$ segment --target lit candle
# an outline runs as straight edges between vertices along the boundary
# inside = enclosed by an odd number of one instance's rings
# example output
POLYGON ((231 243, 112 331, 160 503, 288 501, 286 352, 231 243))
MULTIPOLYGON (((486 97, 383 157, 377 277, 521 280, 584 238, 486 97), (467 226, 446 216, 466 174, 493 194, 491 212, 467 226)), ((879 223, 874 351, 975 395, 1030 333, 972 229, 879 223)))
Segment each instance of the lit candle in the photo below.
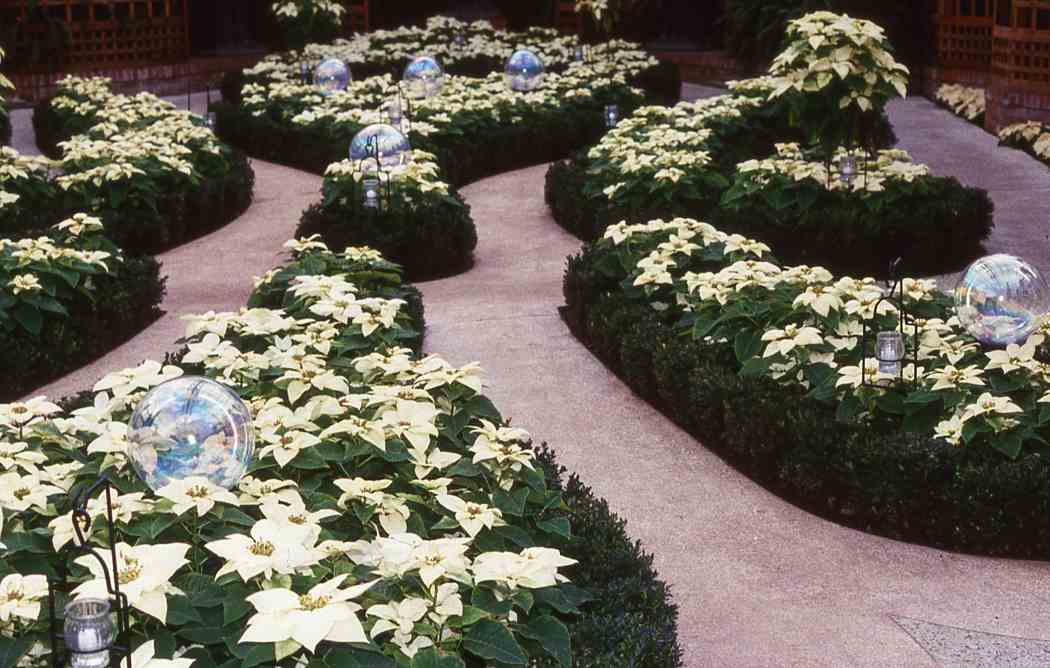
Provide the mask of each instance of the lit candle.
POLYGON ((842 182, 848 185, 852 182, 856 172, 856 159, 851 155, 848 154, 840 159, 840 175, 842 182))
POLYGON ((609 128, 615 127, 618 121, 618 106, 614 104, 610 104, 605 107, 606 126, 609 128))
POLYGON ((465 36, 461 33, 457 33, 454 38, 454 42, 456 46, 460 46, 461 47, 465 45, 466 41, 465 36))
POLYGON ((365 178, 363 181, 363 207, 371 209, 379 209, 379 180, 375 178, 365 178))
POLYGON ((73 668, 101 668, 109 664, 109 648, 113 641, 115 634, 114 624, 110 616, 110 603, 107 599, 83 598, 71 602, 65 607, 64 639, 67 647, 71 653, 71 664, 73 668))
POLYGON ((901 363, 905 355, 903 335, 900 331, 883 331, 878 333, 876 344, 876 357, 879 362, 879 372, 883 374, 898 376, 901 371, 901 363))

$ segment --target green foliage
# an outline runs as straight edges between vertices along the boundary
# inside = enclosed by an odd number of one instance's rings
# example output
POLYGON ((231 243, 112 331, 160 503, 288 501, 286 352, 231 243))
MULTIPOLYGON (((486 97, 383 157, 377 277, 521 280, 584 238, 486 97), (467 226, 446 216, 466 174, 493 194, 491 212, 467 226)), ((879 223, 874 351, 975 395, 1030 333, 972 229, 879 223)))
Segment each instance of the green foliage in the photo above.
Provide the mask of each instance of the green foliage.
POLYGON ((573 333, 635 390, 699 440, 767 488, 814 513, 843 524, 894 538, 960 551, 1008 557, 1050 559, 1050 535, 1041 519, 1050 507, 1050 472, 1042 455, 1032 452, 1011 460, 990 447, 954 447, 900 429, 900 417, 872 422, 844 421, 834 407, 776 382, 740 376, 741 365, 731 345, 705 345, 678 334, 675 321, 649 308, 642 308, 617 286, 626 274, 613 268, 619 264, 615 252, 588 245, 580 256, 571 259, 565 276, 566 316, 573 333), (623 339, 623 349, 601 344, 603 339, 623 339))

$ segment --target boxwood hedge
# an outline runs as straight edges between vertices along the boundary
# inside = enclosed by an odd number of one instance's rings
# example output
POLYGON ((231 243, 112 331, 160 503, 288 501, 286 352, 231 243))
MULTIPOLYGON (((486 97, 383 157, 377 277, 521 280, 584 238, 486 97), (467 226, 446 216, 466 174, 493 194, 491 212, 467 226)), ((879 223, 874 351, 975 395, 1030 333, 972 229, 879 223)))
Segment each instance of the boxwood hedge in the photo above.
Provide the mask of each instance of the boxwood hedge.
POLYGON ((835 407, 766 380, 743 378, 732 346, 700 345, 691 338, 678 336, 667 316, 624 297, 619 283, 626 275, 610 276, 611 263, 590 245, 569 261, 564 282, 566 305, 562 312, 573 333, 633 390, 741 472, 798 506, 835 522, 888 537, 963 552, 1006 557, 1050 559, 1050 529, 1044 520, 1050 509, 1050 470, 1036 454, 1010 461, 989 448, 957 448, 903 433, 888 423, 858 425, 837 420, 835 407))
MULTIPOLYGON (((222 227, 242 215, 252 202, 254 183, 254 173, 245 153, 234 150, 230 157, 230 168, 222 178, 203 179, 195 186, 159 194, 153 206, 128 206, 93 211, 105 220, 108 237, 129 254, 154 254, 177 246, 222 227)), ((72 136, 71 129, 63 126, 60 116, 53 111, 49 99, 38 103, 34 110, 33 122, 38 144, 45 154, 55 158, 60 154, 58 143, 72 136)), ((25 230, 41 229, 55 219, 61 219, 73 212, 85 210, 85 204, 69 194, 48 203, 41 203, 38 216, 23 220, 25 230)))
POLYGON ((993 227, 994 205, 985 190, 965 186, 954 178, 928 177, 925 182, 928 193, 905 195, 897 199, 891 208, 870 209, 862 199, 829 191, 812 201, 787 203, 778 209, 755 197, 738 204, 735 210, 721 206, 714 198, 696 199, 678 196, 672 204, 627 210, 583 194, 587 165, 586 157, 579 153, 574 158, 554 164, 546 175, 545 196, 555 221, 572 234, 588 242, 599 238, 608 226, 627 219, 636 221, 681 216, 707 221, 722 230, 761 240, 776 248, 779 257, 788 264, 820 264, 835 273, 867 274, 884 277, 891 261, 903 255, 907 262, 900 269, 913 274, 933 275, 958 269, 974 258, 993 227))
POLYGON ((0 391, 0 402, 12 401, 88 363, 111 350, 137 334, 161 314, 158 307, 164 295, 164 279, 160 277, 160 264, 151 257, 127 257, 124 261, 111 263, 112 274, 93 277, 98 293, 106 298, 93 301, 81 294, 67 306, 69 316, 47 315, 40 336, 32 336, 23 329, 8 333, 0 332, 0 368, 4 373, 4 382, 0 391))

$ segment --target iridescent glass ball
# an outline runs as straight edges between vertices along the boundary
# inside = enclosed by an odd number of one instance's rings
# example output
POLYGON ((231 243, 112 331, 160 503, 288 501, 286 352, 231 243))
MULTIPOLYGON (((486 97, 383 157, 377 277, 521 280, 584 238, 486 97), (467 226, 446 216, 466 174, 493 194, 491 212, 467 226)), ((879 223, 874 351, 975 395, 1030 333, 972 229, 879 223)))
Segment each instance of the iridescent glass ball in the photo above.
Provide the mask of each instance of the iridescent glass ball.
POLYGON ((140 478, 155 492, 172 481, 196 476, 203 477, 215 484, 228 489, 236 485, 245 474, 253 459, 254 451, 254 436, 252 416, 245 402, 229 388, 210 379, 194 376, 184 376, 166 382, 150 390, 139 403, 132 415, 128 433, 128 457, 140 478))
POLYGON ((399 130, 388 124, 374 124, 366 127, 357 133, 350 144, 350 159, 355 163, 374 161, 386 168, 397 167, 411 161, 411 147, 407 139, 399 130))
POLYGON ((440 91, 445 79, 445 74, 441 66, 434 58, 427 56, 422 56, 411 61, 406 67, 403 74, 403 81, 408 96, 417 99, 434 96, 440 91))
POLYGON ((336 58, 329 58, 320 63, 314 70, 314 83, 320 90, 322 94, 326 96, 346 89, 351 79, 351 74, 349 68, 343 61, 336 58))
POLYGON ((1002 347, 1012 343, 1021 343, 1041 325, 1044 316, 1050 308, 1050 288, 1041 273, 1026 261, 1012 255, 994 254, 977 260, 966 269, 955 290, 956 314, 961 324, 977 339, 985 345, 1002 347))
POLYGON ((506 81, 511 90, 519 92, 526 92, 534 90, 541 84, 545 68, 539 57, 531 51, 524 49, 514 52, 506 62, 505 71, 506 81))

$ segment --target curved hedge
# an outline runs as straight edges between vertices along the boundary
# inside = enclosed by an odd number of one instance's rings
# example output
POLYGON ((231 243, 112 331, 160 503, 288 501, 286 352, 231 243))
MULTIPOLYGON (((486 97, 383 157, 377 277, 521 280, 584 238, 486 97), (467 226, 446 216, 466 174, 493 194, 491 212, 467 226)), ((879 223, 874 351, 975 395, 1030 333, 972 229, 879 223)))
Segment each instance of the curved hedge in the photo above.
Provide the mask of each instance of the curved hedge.
POLYGON ((924 181, 927 193, 907 193, 896 200, 893 207, 874 210, 858 198, 838 192, 825 191, 813 200, 785 202, 779 209, 757 197, 742 201, 734 211, 709 198, 691 201, 683 197, 670 206, 658 205, 633 209, 606 205, 600 200, 582 194, 587 180, 585 163, 572 159, 553 164, 546 176, 545 197, 556 223, 585 242, 599 238, 609 226, 626 219, 643 220, 680 216, 707 220, 720 229, 764 241, 776 249, 779 257, 789 264, 820 264, 835 273, 849 272, 884 277, 891 262, 903 256, 902 272, 936 274, 957 270, 978 255, 993 226, 994 204, 984 189, 965 186, 952 177, 930 177, 924 181))
MULTIPOLYGON (((149 255, 173 248, 224 226, 242 215, 252 202, 255 176, 245 153, 234 150, 229 157, 229 168, 222 177, 202 178, 197 184, 157 194, 152 202, 140 205, 104 206, 92 211, 106 220, 107 235, 127 253, 149 255)), ((75 132, 64 125, 48 99, 40 102, 34 109, 33 122, 39 147, 48 156, 56 158, 62 155, 57 143, 68 140, 75 132)), ((84 211, 86 204, 72 194, 59 191, 59 196, 37 208, 36 218, 27 218, 22 221, 25 232, 43 229, 50 221, 59 220, 76 211, 84 211)))
MULTIPOLYGON (((528 665, 632 668, 638 666, 673 668, 682 664, 675 629, 677 612, 665 584, 657 580, 650 557, 627 537, 622 521, 575 476, 567 477, 546 445, 533 450, 544 477, 530 479, 529 488, 542 498, 557 498, 560 503, 549 511, 567 524, 533 536, 508 531, 517 546, 523 541, 554 547, 578 562, 568 573, 573 585, 529 590, 518 624, 510 624, 515 636, 532 657, 528 665), (564 624, 571 635, 571 645, 552 644, 535 628, 526 627, 522 618, 534 606, 554 611, 543 618, 550 625, 564 624)), ((189 654, 201 667, 242 664, 250 647, 252 660, 274 661, 271 649, 267 658, 266 645, 239 645, 228 633, 242 628, 249 608, 223 601, 249 591, 239 580, 226 578, 218 585, 209 577, 194 573, 173 578, 186 594, 169 600, 167 624, 150 631, 147 639, 156 639, 158 655, 167 656, 182 644, 195 643, 189 654), (221 633, 206 630, 212 625, 221 633)), ((362 296, 406 299, 410 325, 418 334, 410 343, 417 351, 423 339, 422 302, 416 289, 396 282, 396 268, 378 264, 365 271, 342 256, 306 251, 295 261, 269 274, 249 300, 251 308, 302 308, 286 291, 297 276, 346 276, 350 270, 362 296)), ((361 661, 384 668, 406 665, 376 652, 376 647, 325 644, 316 648, 316 659, 330 665, 357 665, 361 661)), ((38 573, 51 550, 48 542, 19 541, 4 536, 10 546, 1 572, 38 573)), ((178 539, 181 528, 168 524, 143 534, 141 523, 129 528, 129 534, 139 536, 138 544, 178 539)), ((481 595, 466 601, 482 618, 504 616, 500 604, 481 595)), ((488 651, 476 643, 458 649, 465 662, 449 664, 479 668, 490 663, 479 659, 488 651)), ((96 404, 93 392, 84 392, 61 403, 64 412, 96 404)), ((372 349, 342 351, 342 341, 332 348, 346 363, 372 349)), ((303 492, 312 505, 327 497, 305 483, 303 492)), ((489 551, 498 549, 503 534, 479 537, 489 551)), ((389 589, 379 588, 379 596, 397 596, 397 577, 390 576, 389 589)), ((232 520, 246 533, 244 522, 253 519, 234 509, 232 520)), ((320 461, 303 467, 300 478, 326 465, 320 461)), ((203 366, 181 362, 187 373, 204 373, 203 366)), ((430 665, 427 651, 423 651, 412 665, 430 665)), ((165 364, 179 364, 184 352, 166 357, 165 364)), ((29 648, 29 642, 12 649, 15 657, 29 648)), ((136 482, 121 475, 124 487, 138 487, 136 482)), ((210 514, 211 525, 222 521, 210 514)), ((499 420, 498 413, 492 412, 489 419, 499 420)), ((539 502, 530 496, 530 508, 539 502)), ((266 466, 252 472, 258 477, 266 466)), ((498 642, 509 642, 509 633, 498 642)))
POLYGON ((627 296, 620 286, 627 274, 610 253, 588 245, 579 256, 570 258, 564 281, 564 318, 575 335, 635 392, 740 471, 803 509, 841 524, 888 537, 963 552, 1005 557, 1050 559, 1050 530, 1044 520, 1050 509, 1050 469, 1041 455, 1033 452, 1012 461, 989 447, 953 447, 941 441, 901 431, 899 420, 882 419, 861 425, 838 416, 835 405, 809 398, 804 390, 762 378, 743 377, 734 345, 702 343, 679 333, 674 308, 662 313, 627 296))
POLYGON ((66 306, 69 316, 45 318, 39 336, 32 336, 22 329, 10 333, 0 332, 0 367, 5 375, 0 395, 0 402, 13 401, 107 353, 137 334, 162 314, 159 305, 164 295, 164 280, 160 275, 160 264, 151 257, 128 257, 114 264, 112 274, 101 274, 93 277, 97 294, 105 297, 94 300, 82 295, 66 306))

